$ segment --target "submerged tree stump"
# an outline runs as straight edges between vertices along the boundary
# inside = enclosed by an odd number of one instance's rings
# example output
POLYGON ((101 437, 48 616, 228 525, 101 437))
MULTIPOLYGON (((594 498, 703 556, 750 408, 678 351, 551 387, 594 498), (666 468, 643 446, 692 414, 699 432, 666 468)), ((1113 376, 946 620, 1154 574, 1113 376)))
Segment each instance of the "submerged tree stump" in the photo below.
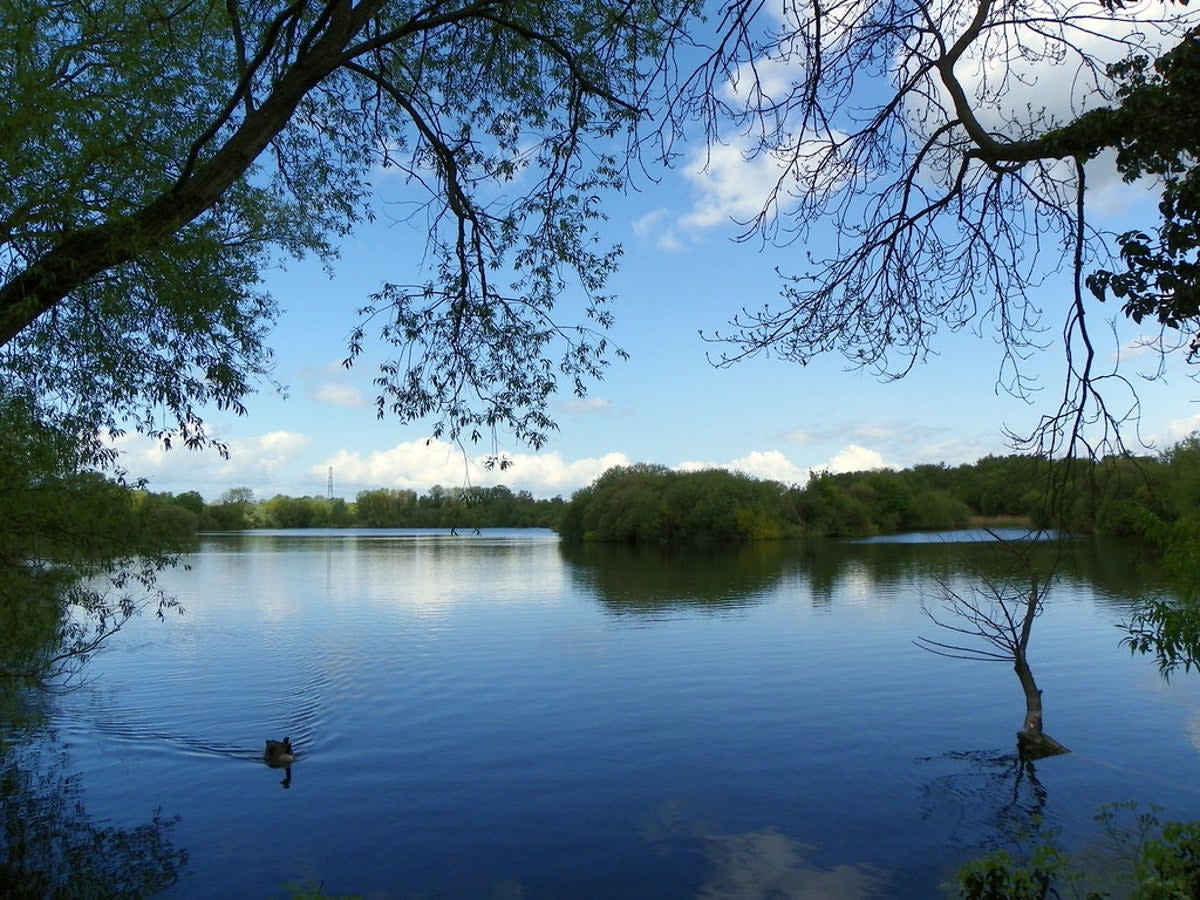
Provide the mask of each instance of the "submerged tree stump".
POLYGON ((1018 731, 1017 738, 1019 755, 1024 761, 1036 760, 1072 752, 1068 748, 1049 736, 1039 731, 1018 731))

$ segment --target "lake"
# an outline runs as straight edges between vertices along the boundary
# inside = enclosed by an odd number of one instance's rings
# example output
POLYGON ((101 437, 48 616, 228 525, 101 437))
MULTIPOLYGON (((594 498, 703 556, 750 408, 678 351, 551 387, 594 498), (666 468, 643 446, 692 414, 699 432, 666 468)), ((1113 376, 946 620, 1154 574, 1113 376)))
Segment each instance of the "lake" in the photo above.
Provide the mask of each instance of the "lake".
MULTIPOLYGON (((937 599, 938 581, 963 584, 1009 565, 1002 549, 948 535, 859 543, 784 543, 678 552, 611 547, 564 548, 548 530, 485 531, 481 535, 402 531, 296 531, 204 536, 184 570, 163 577, 187 613, 135 620, 91 663, 85 688, 43 701, 45 718, 25 752, 29 767, 62 781, 88 823, 150 840, 145 825, 189 857, 168 897, 287 897, 289 882, 374 898, 930 898, 963 860, 1017 840, 1032 825, 1103 867, 1097 808, 1110 800, 1162 804, 1162 818, 1200 818, 1200 678, 1184 674, 1165 684, 1150 659, 1129 656, 1116 626, 1148 584, 1135 547, 1085 543, 1062 560, 1031 644, 1031 661, 1046 698, 1046 730, 1074 752, 1023 767, 1013 758, 1024 701, 1010 666, 944 659, 915 647, 916 636, 940 637, 921 607, 937 599), (261 761, 263 741, 290 736, 298 756, 289 778, 261 761)), ((1049 543, 1034 554, 1045 567, 1059 557, 1049 543)))

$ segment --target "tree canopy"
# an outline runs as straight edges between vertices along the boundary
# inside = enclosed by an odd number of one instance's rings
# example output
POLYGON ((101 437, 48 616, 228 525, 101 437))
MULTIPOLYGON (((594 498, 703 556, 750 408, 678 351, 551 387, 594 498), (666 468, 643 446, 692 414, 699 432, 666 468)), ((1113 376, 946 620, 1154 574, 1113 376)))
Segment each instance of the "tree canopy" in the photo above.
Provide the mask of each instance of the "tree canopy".
POLYGON ((167 440, 205 445, 204 407, 241 409, 246 394, 271 373, 268 331, 279 309, 262 287, 262 275, 282 254, 334 257, 338 238, 372 213, 371 180, 381 167, 402 171, 423 207, 429 235, 426 257, 384 274, 349 345, 348 362, 361 352, 369 331, 395 350, 378 375, 378 409, 408 421, 431 417, 433 434, 477 439, 498 426, 537 447, 553 425, 545 409, 560 380, 581 393, 615 352, 604 336, 609 320, 604 287, 620 253, 594 236, 603 191, 621 185, 632 131, 646 107, 672 39, 691 13, 691 4, 674 0, 553 3, 501 0, 418 3, 399 0, 5 0, 0 6, 3 135, 0 141, 0 369, 10 389, 37 399, 41 414, 76 430, 135 428, 167 440), (551 315, 555 299, 570 288, 586 298, 584 322, 560 323, 551 315))
POLYGON ((1018 396, 1032 396, 1028 357, 1059 333, 1068 357, 1061 397, 1031 434, 1011 436, 1048 454, 1097 453, 1122 446, 1120 427, 1138 414, 1132 383, 1098 358, 1087 315, 1085 282, 1100 299, 1115 293, 1136 322, 1153 313, 1163 328, 1163 348, 1189 343, 1200 327, 1195 314, 1194 119, 1196 12, 1169 2, 1142 3, 975 0, 971 3, 863 0, 784 4, 781 10, 742 0, 723 5, 723 38, 672 108, 674 124, 703 121, 710 143, 735 142, 748 157, 774 166, 775 186, 744 234, 810 248, 785 277, 779 303, 745 307, 714 340, 725 343, 724 365, 764 352, 803 364, 832 350, 886 378, 900 378, 933 349, 938 332, 966 328, 993 331, 1002 349, 997 382, 1018 396), (1115 259, 1087 204, 1088 160, 1115 148, 1120 176, 1160 178, 1163 223, 1156 238, 1135 230, 1119 240, 1123 262, 1115 259), (1074 289, 1048 301, 1038 290, 1062 270, 1073 276, 1074 289))
POLYGON ((191 543, 194 518, 176 513, 170 506, 147 504, 145 496, 87 467, 88 447, 39 422, 32 410, 0 393, 0 457, 5 475, 0 487, 0 580, 0 684, 42 682, 55 675, 59 684, 77 674, 89 655, 144 606, 157 610, 160 616, 177 602, 158 591, 155 575, 191 543))
POLYGON ((428 422, 434 436, 478 440, 500 429, 537 448, 554 428, 547 403, 562 386, 581 394, 620 350, 610 345, 607 284, 620 252, 597 237, 605 191, 620 187, 645 144, 638 123, 659 115, 655 155, 671 160, 679 139, 702 127, 712 143, 738 132, 749 153, 774 160, 779 180, 747 232, 799 243, 832 226, 834 248, 788 276, 780 305, 747 308, 735 319, 725 363, 764 351, 802 362, 830 349, 895 378, 928 353, 938 329, 994 325, 1003 347, 999 381, 1019 395, 1031 391, 1023 364, 1048 327, 1036 289, 1059 267, 1075 270, 1075 296, 1066 303, 1063 338, 1071 356, 1061 404, 1035 435, 1068 452, 1089 422, 1116 429, 1132 410, 1113 406, 1102 391, 1081 288, 1119 297, 1134 320, 1150 316, 1189 340, 1196 330, 1192 96, 1197 15, 1177 3, 839 0, 818 4, 723 1, 709 25, 697 26, 701 4, 682 0, 594 0, 549 4, 519 0, 460 0, 422 5, 402 0, 11 0, 0 4, 4 175, 0 211, 0 366, 9 389, 37 400, 40 415, 75 431, 138 429, 166 440, 205 445, 204 409, 235 408, 272 373, 268 332, 279 308, 261 284, 264 271, 286 255, 335 256, 339 239, 373 213, 371 179, 384 167, 402 171, 429 228, 427 255, 381 278, 348 342, 347 364, 379 340, 389 351, 376 377, 378 414, 428 422), (1163 179, 1162 228, 1122 235, 1120 265, 1085 215, 1085 161, 1113 147, 1123 176, 1163 179), (560 323, 553 310, 565 291, 583 296, 584 321, 560 323), (1047 82, 1036 98, 1024 87, 1030 78, 1047 82))

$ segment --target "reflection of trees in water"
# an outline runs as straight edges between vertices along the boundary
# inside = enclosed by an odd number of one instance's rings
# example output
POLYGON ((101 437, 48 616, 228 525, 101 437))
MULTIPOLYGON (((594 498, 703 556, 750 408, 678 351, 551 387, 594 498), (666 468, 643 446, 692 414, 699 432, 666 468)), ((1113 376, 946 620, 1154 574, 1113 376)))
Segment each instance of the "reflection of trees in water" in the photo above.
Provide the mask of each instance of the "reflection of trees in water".
MULTIPOLYGON (((1004 545, 984 542, 864 543, 813 540, 760 542, 732 547, 665 547, 600 544, 560 544, 560 552, 578 586, 595 594, 613 612, 649 615, 676 606, 730 609, 759 603, 762 594, 788 579, 805 585, 813 606, 829 606, 847 586, 879 592, 927 583, 930 579, 999 578, 1012 574, 1011 555, 1004 545)), ((1088 582, 1099 596, 1124 603, 1146 595, 1146 547, 1128 542, 1083 540, 1064 545, 1047 542, 1030 545, 1031 564, 1040 570, 1088 582)))
MULTIPOLYGON (((864 571, 878 590, 934 578, 944 581, 954 578, 981 578, 998 579, 1013 575, 1011 551, 1003 542, 950 543, 933 540, 922 543, 858 543, 827 541, 811 542, 794 556, 808 575, 815 605, 828 605, 849 577, 861 578, 864 571)), ((1054 572, 1057 578, 1085 580, 1101 597, 1134 600, 1145 596, 1152 576, 1151 549, 1136 542, 1082 539, 1065 543, 1039 542, 1028 545, 1030 565, 1039 572, 1054 572)))
POLYGON ((1023 758, 1014 750, 991 750, 953 751, 936 756, 919 758, 917 762, 946 771, 932 777, 925 785, 922 795, 922 819, 948 819, 948 842, 959 847, 989 850, 1018 844, 1035 835, 1043 825, 1048 798, 1046 789, 1038 778, 1036 764, 1023 758))
POLYGON ((656 809, 643 824, 643 835, 660 855, 689 859, 687 865, 704 865, 704 878, 695 895, 700 900, 860 900, 886 896, 887 875, 883 870, 868 864, 841 864, 824 869, 808 860, 817 847, 790 838, 771 828, 734 834, 718 833, 701 819, 692 817, 685 803, 672 799, 656 809))
POLYGON ((57 736, 47 730, 36 735, 37 741, 6 749, 0 761, 0 896, 7 898, 144 898, 176 884, 187 862, 187 851, 174 848, 171 833, 177 819, 167 819, 157 810, 148 823, 128 828, 99 825, 88 815, 83 804, 80 776, 66 774, 67 753, 58 749, 57 736))
POLYGON ((560 544, 560 551, 577 585, 593 593, 610 611, 618 613, 647 614, 681 606, 727 610, 756 604, 779 580, 784 560, 790 555, 792 545, 786 542, 758 542, 734 547, 687 547, 673 548, 600 544, 560 544))

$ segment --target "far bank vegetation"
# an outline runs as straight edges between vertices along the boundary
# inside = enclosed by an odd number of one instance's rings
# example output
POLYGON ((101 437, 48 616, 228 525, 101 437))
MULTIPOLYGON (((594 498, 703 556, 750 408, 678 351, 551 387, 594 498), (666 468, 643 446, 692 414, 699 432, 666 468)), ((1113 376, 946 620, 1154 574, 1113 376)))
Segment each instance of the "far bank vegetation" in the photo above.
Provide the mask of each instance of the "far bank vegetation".
POLYGON ((508 487, 433 488, 423 495, 411 490, 378 489, 359 492, 355 499, 277 496, 257 500, 248 488, 234 488, 209 504, 194 490, 179 495, 139 492, 142 508, 180 533, 261 528, 351 527, 448 528, 545 527, 557 529, 566 541, 645 544, 732 543, 800 537, 851 538, 908 531, 941 530, 972 526, 1058 528, 1075 533, 1152 539, 1181 523, 1200 505, 1200 438, 1191 436, 1158 456, 1053 463, 1027 455, 991 456, 963 465, 924 464, 901 470, 886 469, 848 473, 814 472, 804 485, 788 485, 722 469, 680 471, 644 463, 610 469, 571 498, 536 499, 526 491, 512 492, 508 487))
POLYGON ((970 526, 1060 528, 1070 532, 1144 538, 1200 505, 1200 441, 1194 435, 1157 457, 1115 457, 1093 462, 1054 463, 1028 455, 992 456, 964 465, 925 464, 902 470, 879 470, 839 474, 815 471, 804 486, 790 486, 720 469, 684 472, 646 464, 614 468, 574 495, 561 517, 559 531, 567 541, 646 543, 729 543, 795 537, 849 538, 910 531, 955 529, 970 526))

